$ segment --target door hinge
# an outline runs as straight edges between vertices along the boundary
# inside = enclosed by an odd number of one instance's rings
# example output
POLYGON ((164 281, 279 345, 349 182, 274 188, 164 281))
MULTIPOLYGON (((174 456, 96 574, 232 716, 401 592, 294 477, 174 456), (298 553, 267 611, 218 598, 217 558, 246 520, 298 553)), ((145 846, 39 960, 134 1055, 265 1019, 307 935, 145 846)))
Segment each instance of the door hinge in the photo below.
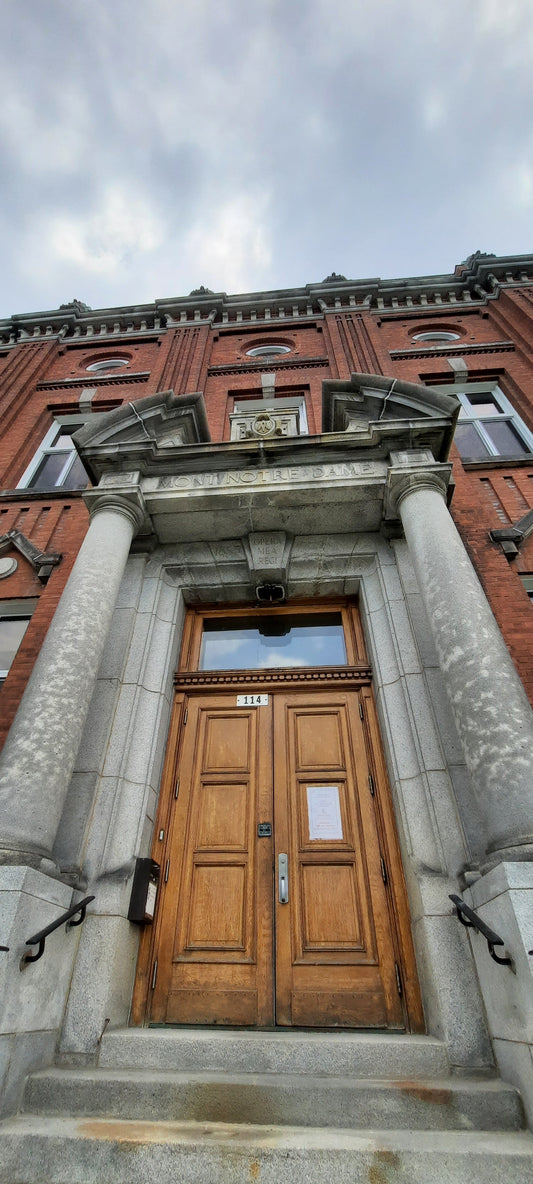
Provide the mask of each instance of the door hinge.
POLYGON ((185 707, 183 721, 184 726, 187 722, 188 716, 188 707, 185 707))
POLYGON ((179 792, 180 780, 181 779, 177 778, 175 788, 174 794, 174 798, 177 799, 178 797, 179 792))
POLYGON ((373 777, 371 772, 369 772, 368 776, 369 790, 372 797, 376 796, 375 795, 375 789, 373 777))
POLYGON ((388 881, 387 868, 384 860, 382 856, 380 856, 380 861, 382 878, 385 885, 387 885, 388 881))
POLYGON ((164 880, 165 885, 168 881, 169 873, 170 862, 170 859, 167 859, 165 867, 164 880))
POLYGON ((400 970, 398 965, 395 961, 395 968, 396 980, 398 995, 401 996, 403 995, 403 990, 400 970))
POLYGON ((360 719, 364 721, 364 713, 363 706, 361 702, 359 702, 359 711, 360 719))
POLYGON ((151 989, 154 991, 157 977, 158 962, 157 958, 154 963, 153 968, 151 983, 151 989))

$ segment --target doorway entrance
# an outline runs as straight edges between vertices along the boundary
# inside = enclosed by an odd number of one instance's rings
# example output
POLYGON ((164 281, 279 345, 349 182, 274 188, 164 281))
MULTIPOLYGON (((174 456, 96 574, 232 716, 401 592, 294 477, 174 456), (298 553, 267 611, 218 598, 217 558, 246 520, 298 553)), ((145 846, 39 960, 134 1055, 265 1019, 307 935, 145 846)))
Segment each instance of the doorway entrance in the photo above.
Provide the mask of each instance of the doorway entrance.
MULTIPOLYGON (((328 651, 345 662, 336 666, 298 666, 298 620, 294 626, 293 665, 240 670, 181 671, 176 678, 176 700, 166 772, 166 803, 155 856, 162 865, 162 891, 150 955, 145 961, 150 1023, 421 1029, 421 1015, 403 881, 390 802, 379 749, 368 665, 356 661, 357 628, 348 630, 338 605, 335 613, 305 614, 305 653, 318 649, 309 634, 328 626, 328 651), (331 639, 340 622, 342 650, 331 639)), ((207 636, 213 631, 220 651, 223 632, 203 617, 200 637, 193 621, 189 659, 199 666, 215 661, 207 636)), ((276 611, 272 637, 287 636, 287 621, 294 621, 295 609, 276 611)), ((275 661, 276 643, 268 647, 267 661, 275 661)), ((284 646, 283 660, 288 664, 290 646, 284 646)), ((246 633, 255 629, 248 614, 246 633)))

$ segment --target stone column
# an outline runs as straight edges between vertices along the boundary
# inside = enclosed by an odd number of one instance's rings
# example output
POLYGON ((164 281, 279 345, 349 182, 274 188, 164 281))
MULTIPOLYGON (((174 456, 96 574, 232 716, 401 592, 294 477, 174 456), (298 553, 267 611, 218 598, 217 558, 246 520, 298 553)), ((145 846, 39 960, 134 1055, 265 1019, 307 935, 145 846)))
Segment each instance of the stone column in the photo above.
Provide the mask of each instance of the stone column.
POLYGON ((91 514, 89 528, 61 598, 0 757, 0 863, 25 864, 46 869, 53 846, 115 604, 133 536, 146 516, 136 474, 123 474, 120 487, 87 492, 86 498, 91 514))
POLYGON ((445 502, 445 497, 451 466, 432 464, 421 458, 419 465, 407 454, 393 455, 388 481, 391 511, 400 516, 437 651, 438 658, 473 785, 486 826, 487 865, 504 859, 518 860, 533 859, 533 713, 516 669, 445 502))

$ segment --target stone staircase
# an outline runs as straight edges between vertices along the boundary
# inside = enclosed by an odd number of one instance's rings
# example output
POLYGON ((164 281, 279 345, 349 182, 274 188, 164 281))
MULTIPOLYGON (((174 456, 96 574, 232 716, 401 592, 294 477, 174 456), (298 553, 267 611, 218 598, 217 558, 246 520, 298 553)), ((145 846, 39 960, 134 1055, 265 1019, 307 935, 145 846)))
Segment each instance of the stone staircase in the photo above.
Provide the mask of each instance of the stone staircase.
POLYGON ((105 1034, 96 1067, 52 1067, 29 1077, 21 1113, 0 1126, 0 1184, 190 1184, 326 1184, 465 1184, 531 1183, 533 1176, 533 1137, 525 1129, 519 1094, 497 1078, 466 1078, 450 1074, 445 1046, 433 1037, 354 1033, 267 1032, 195 1029, 127 1030, 105 1034))

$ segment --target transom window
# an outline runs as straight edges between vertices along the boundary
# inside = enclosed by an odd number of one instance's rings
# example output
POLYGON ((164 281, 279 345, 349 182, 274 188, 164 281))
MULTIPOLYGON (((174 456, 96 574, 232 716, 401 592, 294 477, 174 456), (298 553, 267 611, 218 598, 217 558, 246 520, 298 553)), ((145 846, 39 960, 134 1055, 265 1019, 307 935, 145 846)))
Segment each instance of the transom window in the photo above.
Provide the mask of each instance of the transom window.
POLYGON ((88 476, 75 448, 71 435, 83 425, 83 420, 73 420, 69 417, 62 422, 55 422, 48 432, 33 459, 18 484, 18 488, 28 488, 48 491, 58 487, 67 490, 84 489, 88 484, 88 476))
POLYGON ((247 616, 239 621, 236 617, 204 619, 199 666, 199 670, 264 669, 315 666, 346 665, 347 655, 341 613, 320 613, 247 616))
POLYGON ((24 636, 37 601, 33 600, 7 601, 0 602, 0 686, 4 682, 24 636))
POLYGON ((456 391, 461 404, 461 410, 455 432, 454 441, 464 461, 481 461, 496 457, 515 459, 533 453, 533 436, 516 412, 510 402, 496 384, 485 384, 477 383, 456 391))

